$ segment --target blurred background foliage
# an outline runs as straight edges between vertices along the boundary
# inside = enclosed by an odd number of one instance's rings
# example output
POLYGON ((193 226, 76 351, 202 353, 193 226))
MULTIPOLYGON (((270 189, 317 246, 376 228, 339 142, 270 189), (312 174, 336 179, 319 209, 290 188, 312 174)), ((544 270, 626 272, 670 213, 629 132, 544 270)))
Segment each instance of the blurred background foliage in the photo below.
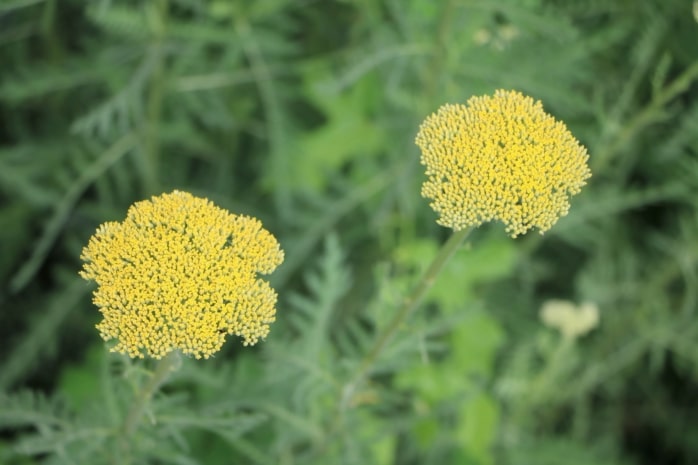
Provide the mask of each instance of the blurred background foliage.
POLYGON ((279 294, 278 317, 267 340, 251 349, 229 339, 220 355, 207 361, 187 360, 156 401, 133 446, 143 463, 210 464, 638 464, 698 464, 698 325, 697 312, 698 199, 698 6, 686 0, 342 0, 151 0, 4 0, 0 5, 0 443, 0 464, 118 463, 110 435, 144 376, 142 365, 107 352, 94 327, 100 315, 90 301, 91 286, 78 278, 80 250, 100 222, 123 219, 130 203, 176 188, 204 196, 233 212, 258 216, 286 250, 286 261, 271 278, 279 294), (565 217, 548 233, 509 240, 498 223, 480 228, 447 267, 424 304, 373 367, 371 381, 352 393, 346 385, 380 329, 448 236, 418 192, 424 176, 413 139, 421 120, 445 102, 457 103, 499 88, 517 89, 538 99, 589 148, 593 178, 565 217), (572 336, 542 322, 539 309, 551 299, 598 308, 598 327, 572 336))

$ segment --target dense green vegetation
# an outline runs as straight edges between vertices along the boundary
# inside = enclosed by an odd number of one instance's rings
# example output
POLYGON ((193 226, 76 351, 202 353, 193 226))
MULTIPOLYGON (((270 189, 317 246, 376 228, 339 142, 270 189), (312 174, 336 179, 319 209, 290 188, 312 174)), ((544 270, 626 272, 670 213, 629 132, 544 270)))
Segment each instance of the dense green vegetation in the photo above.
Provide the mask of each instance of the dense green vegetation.
POLYGON ((214 359, 187 359, 155 398, 130 446, 134 464, 325 464, 686 465, 698 463, 698 314, 698 5, 684 0, 374 0, 243 0, 4 0, 0 10, 0 464, 121 464, 118 427, 153 364, 109 353, 94 327, 101 317, 89 296, 94 287, 78 277, 80 251, 100 223, 122 219, 132 202, 178 188, 209 199, 228 210, 257 217, 278 238, 287 256, 270 279, 279 296, 277 319, 265 341, 249 349, 231 337, 214 359), (588 148, 593 177, 572 203, 571 212, 543 236, 534 233, 512 240, 496 222, 477 229, 443 271, 427 299, 372 365, 369 379, 350 392, 352 377, 391 316, 450 234, 419 194, 424 175, 414 138, 421 121, 445 102, 457 103, 499 89, 516 89, 539 100, 588 148), (598 307, 599 324, 586 334, 567 337, 539 317, 544 304, 557 300, 598 307))

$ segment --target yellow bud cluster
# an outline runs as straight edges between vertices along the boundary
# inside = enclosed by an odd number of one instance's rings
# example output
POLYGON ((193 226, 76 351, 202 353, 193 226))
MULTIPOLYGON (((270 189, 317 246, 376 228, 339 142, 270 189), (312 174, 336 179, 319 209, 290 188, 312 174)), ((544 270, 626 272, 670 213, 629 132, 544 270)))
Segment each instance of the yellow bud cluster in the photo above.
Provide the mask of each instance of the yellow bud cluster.
POLYGON ((231 214, 208 201, 179 190, 139 202, 130 207, 123 222, 109 222, 101 225, 82 252, 83 268, 79 275, 98 284, 93 300, 104 317, 97 327, 104 341, 117 340, 113 351, 141 358, 147 356, 158 359, 175 350, 199 358, 208 358, 220 349, 227 335, 242 336, 244 345, 253 345, 269 333, 269 324, 275 320, 276 294, 266 281, 257 278, 257 273, 270 274, 283 260, 284 255, 276 239, 255 218, 231 214))
POLYGON ((421 163, 426 166, 427 179, 422 186, 422 196, 431 200, 430 205, 440 217, 437 222, 456 231, 497 219, 505 224, 507 233, 515 237, 535 227, 543 234, 562 216, 567 214, 569 207, 568 197, 578 193, 591 174, 587 165, 588 154, 562 122, 556 120, 544 111, 541 103, 514 91, 497 90, 493 96, 472 97, 466 104, 446 104, 423 122, 415 140, 422 152, 421 163))

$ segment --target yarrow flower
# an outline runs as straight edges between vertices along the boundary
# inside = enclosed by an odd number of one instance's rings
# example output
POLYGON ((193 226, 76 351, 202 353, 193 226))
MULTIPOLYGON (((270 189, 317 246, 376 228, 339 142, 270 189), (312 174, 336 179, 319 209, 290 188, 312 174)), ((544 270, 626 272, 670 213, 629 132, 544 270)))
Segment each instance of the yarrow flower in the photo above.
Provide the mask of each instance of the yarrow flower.
POLYGON ((541 319, 545 325, 558 329, 563 336, 568 339, 575 339, 586 334, 599 325, 599 310, 595 303, 586 302, 579 306, 575 305, 571 302, 563 300, 550 300, 545 302, 541 309, 540 314, 541 319))
POLYGON ((588 154, 562 122, 556 120, 544 111, 541 103, 516 91, 497 90, 493 96, 471 97, 466 104, 446 104, 423 122, 416 137, 416 143, 422 151, 421 163, 426 166, 427 179, 422 186, 422 196, 431 200, 431 206, 440 216, 437 222, 456 231, 497 219, 506 225, 506 232, 515 237, 534 227, 543 233, 553 226, 560 217, 567 214, 569 207, 568 197, 578 193, 591 174, 587 164, 588 154))
POLYGON ((140 358, 147 356, 158 359, 175 350, 198 358, 207 358, 219 351, 227 335, 242 336, 244 345, 253 345, 269 333, 269 324, 275 320, 276 293, 267 282, 257 277, 257 273, 270 274, 283 260, 284 255, 276 239, 254 218, 229 213, 206 200, 177 190, 131 205, 123 222, 108 222, 101 225, 82 252, 83 268, 79 275, 98 284, 93 300, 104 317, 97 327, 104 341, 117 340, 111 350, 140 358))

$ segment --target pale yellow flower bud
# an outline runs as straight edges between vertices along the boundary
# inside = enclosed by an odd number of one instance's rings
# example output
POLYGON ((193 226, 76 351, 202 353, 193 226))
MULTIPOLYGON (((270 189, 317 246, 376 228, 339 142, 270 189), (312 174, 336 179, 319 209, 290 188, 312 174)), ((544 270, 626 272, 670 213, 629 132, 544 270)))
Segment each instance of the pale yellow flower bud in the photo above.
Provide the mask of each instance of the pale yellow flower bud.
POLYGON ((579 306, 575 306, 572 302, 561 300, 549 300, 543 305, 540 314, 541 319, 545 325, 557 329, 566 339, 575 339, 587 333, 596 327, 599 322, 599 311, 597 306, 592 303, 584 303, 579 306))

